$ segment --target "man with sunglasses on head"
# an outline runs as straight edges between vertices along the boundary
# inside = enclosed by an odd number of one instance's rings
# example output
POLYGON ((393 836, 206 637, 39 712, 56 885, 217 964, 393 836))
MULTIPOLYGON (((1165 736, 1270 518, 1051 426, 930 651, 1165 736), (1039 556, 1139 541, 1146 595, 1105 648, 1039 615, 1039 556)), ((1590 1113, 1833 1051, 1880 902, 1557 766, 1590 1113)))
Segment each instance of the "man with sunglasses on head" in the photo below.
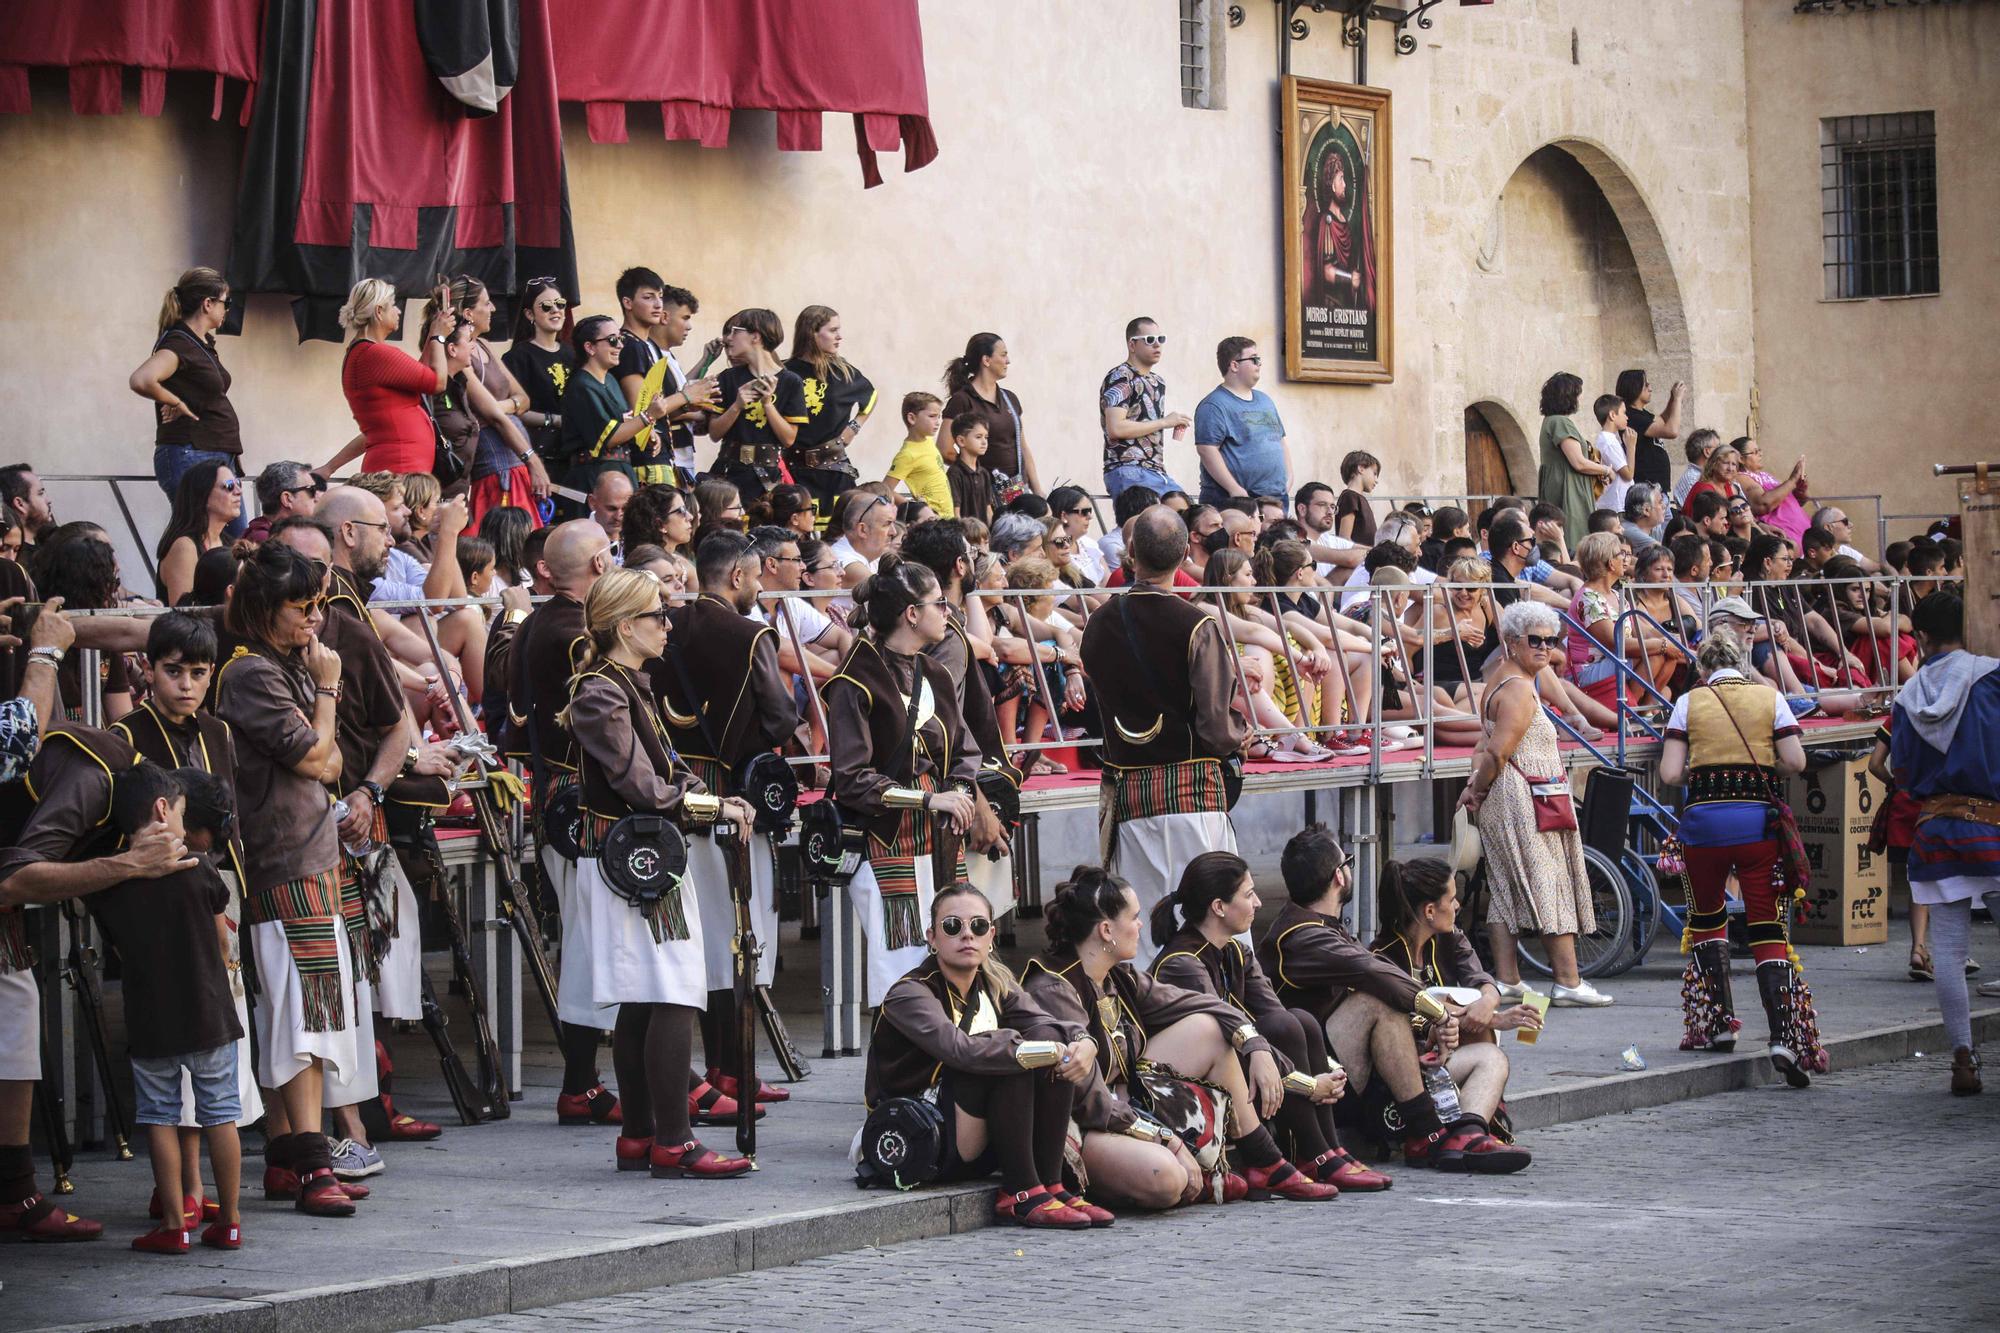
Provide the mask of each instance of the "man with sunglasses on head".
POLYGON ((1166 383, 1154 370, 1163 356, 1166 337, 1153 319, 1139 316, 1126 325, 1127 359, 1111 369, 1104 378, 1099 394, 1104 440, 1103 465, 1106 488, 1113 500, 1130 485, 1146 485, 1162 493, 1186 490, 1167 473, 1165 461, 1167 431, 1182 439, 1193 422, 1185 413, 1165 413, 1166 383))
POLYGON ((1230 336, 1219 343, 1215 354, 1223 382, 1198 403, 1194 417, 1195 444, 1202 472, 1199 501, 1218 505, 1231 496, 1282 496, 1289 491, 1290 456, 1284 425, 1273 401, 1258 388, 1264 363, 1258 344, 1244 336, 1230 336))
POLYGON ((307 464, 294 461, 279 461, 266 466, 254 480, 261 515, 249 523, 244 535, 247 540, 260 543, 268 539, 273 524, 291 516, 311 516, 327 485, 326 480, 313 474, 307 464))

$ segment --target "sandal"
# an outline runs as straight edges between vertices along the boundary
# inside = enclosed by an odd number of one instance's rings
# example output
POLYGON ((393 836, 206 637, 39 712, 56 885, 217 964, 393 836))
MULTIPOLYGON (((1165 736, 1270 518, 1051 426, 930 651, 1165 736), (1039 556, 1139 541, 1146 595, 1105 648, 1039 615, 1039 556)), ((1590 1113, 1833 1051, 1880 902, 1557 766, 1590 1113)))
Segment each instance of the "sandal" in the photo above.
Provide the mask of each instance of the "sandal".
POLYGON ((1909 979, 1913 981, 1926 982, 1935 981, 1932 958, 1927 946, 1913 945, 1910 954, 1908 970, 1909 979))
POLYGON ((1066 775, 1069 771, 1066 766, 1059 762, 1038 754, 1029 769, 1029 777, 1066 775))

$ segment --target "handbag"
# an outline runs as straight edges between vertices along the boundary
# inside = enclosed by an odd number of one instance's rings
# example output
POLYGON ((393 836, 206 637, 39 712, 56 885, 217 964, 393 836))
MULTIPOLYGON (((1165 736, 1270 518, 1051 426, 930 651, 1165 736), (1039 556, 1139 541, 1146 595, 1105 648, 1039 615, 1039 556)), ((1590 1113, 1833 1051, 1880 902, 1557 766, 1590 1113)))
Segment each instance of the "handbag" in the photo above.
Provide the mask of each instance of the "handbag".
POLYGON ((906 1191, 937 1179, 944 1165, 945 1123, 943 1113, 933 1101, 923 1097, 888 1097, 869 1111, 860 1136, 856 1184, 863 1188, 887 1186, 906 1191))
POLYGON ((1538 832, 1575 831, 1580 827, 1571 790, 1567 781, 1559 776, 1552 779, 1538 779, 1531 777, 1510 758, 1508 763, 1528 785, 1538 832))

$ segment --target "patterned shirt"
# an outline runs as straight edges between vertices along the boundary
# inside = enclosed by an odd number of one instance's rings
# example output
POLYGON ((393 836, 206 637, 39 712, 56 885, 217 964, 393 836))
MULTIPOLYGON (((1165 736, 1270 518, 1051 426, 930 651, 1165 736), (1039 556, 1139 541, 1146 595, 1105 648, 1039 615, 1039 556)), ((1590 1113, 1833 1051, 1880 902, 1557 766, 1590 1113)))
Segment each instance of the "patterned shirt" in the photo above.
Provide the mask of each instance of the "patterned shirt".
POLYGON ((22 780, 39 749, 39 728, 36 710, 32 702, 23 696, 0 701, 0 785, 22 780))
MULTIPOLYGON (((1100 409, 1123 408, 1128 419, 1139 421, 1157 421, 1164 417, 1165 382, 1158 374, 1137 372, 1129 362, 1121 362, 1108 372, 1100 388, 1100 409)), ((1104 435, 1103 466, 1107 470, 1116 466, 1134 464, 1164 473, 1165 432, 1157 432, 1134 439, 1116 440, 1107 431, 1104 435)))

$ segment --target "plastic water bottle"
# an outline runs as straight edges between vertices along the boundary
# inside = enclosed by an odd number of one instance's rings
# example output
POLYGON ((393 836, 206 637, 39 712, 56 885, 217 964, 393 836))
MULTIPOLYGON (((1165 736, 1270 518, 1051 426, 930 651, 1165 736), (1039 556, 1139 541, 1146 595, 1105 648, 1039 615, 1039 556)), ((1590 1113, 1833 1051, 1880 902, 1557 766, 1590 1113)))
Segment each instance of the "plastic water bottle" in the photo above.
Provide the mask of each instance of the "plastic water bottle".
POLYGON ((1440 1062, 1425 1062, 1423 1074, 1424 1085, 1434 1103, 1440 1122, 1447 1126, 1454 1124, 1461 1116, 1462 1110, 1457 1088, 1451 1075, 1440 1062))

